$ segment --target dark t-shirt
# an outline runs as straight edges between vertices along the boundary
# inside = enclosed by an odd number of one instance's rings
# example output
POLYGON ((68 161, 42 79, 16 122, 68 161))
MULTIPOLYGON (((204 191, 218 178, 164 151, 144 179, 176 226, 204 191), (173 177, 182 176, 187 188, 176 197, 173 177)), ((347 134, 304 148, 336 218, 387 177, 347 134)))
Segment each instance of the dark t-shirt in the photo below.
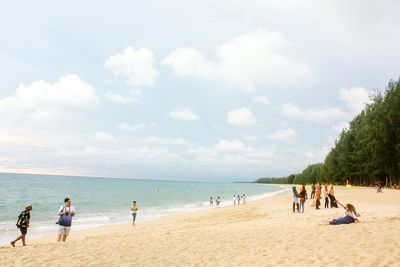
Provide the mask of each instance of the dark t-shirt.
POLYGON ((18 225, 20 226, 18 227, 28 227, 30 218, 30 212, 26 210, 24 210, 18 217, 19 221, 18 225))

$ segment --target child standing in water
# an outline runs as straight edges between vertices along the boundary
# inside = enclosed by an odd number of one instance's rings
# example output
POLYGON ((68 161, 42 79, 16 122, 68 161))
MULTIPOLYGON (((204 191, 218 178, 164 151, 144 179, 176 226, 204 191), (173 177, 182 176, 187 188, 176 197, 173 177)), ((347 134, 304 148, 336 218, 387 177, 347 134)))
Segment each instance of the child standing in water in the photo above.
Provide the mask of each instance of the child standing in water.
POLYGON ((219 206, 220 204, 220 197, 218 196, 216 200, 216 206, 219 206))
POLYGON ((132 225, 135 225, 136 216, 138 208, 136 204, 136 201, 133 201, 131 208, 132 220, 133 218, 132 223, 132 225))

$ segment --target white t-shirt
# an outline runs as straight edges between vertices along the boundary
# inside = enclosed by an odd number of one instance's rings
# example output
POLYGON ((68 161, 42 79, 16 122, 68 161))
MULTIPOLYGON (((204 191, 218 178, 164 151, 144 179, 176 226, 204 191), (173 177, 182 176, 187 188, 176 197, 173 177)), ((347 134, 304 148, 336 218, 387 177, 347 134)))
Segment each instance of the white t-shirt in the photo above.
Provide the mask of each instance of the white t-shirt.
POLYGON ((65 211, 69 213, 69 215, 68 215, 69 217, 72 212, 74 215, 75 211, 75 210, 73 206, 68 207, 63 205, 63 206, 60 207, 58 212, 61 213, 61 212, 65 212, 65 211))

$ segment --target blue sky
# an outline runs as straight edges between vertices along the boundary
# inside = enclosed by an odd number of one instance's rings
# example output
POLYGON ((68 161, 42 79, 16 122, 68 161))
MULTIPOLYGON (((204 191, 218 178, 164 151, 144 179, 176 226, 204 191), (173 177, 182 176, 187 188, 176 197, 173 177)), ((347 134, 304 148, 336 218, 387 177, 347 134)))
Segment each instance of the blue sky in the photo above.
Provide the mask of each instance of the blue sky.
POLYGON ((34 1, 6 3, 0 11, 0 117, 0 171, 85 175, 155 179, 201 180, 248 180, 265 176, 281 176, 300 171, 309 164, 322 161, 342 129, 362 109, 376 89, 383 89, 390 79, 398 79, 400 66, 400 5, 398 1, 388 1, 384 4, 374 1, 249 1, 34 1))

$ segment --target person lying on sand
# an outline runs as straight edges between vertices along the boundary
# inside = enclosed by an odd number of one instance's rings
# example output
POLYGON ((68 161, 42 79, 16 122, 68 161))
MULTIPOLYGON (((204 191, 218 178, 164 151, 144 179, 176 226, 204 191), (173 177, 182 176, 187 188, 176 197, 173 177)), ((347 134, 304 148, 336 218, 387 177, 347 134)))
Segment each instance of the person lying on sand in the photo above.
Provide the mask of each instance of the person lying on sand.
POLYGON ((343 207, 346 211, 342 218, 335 219, 329 222, 330 226, 331 225, 348 224, 356 222, 358 222, 360 221, 356 218, 360 216, 356 211, 355 207, 351 204, 346 204, 346 206, 342 205, 339 201, 336 200, 336 203, 343 207))

